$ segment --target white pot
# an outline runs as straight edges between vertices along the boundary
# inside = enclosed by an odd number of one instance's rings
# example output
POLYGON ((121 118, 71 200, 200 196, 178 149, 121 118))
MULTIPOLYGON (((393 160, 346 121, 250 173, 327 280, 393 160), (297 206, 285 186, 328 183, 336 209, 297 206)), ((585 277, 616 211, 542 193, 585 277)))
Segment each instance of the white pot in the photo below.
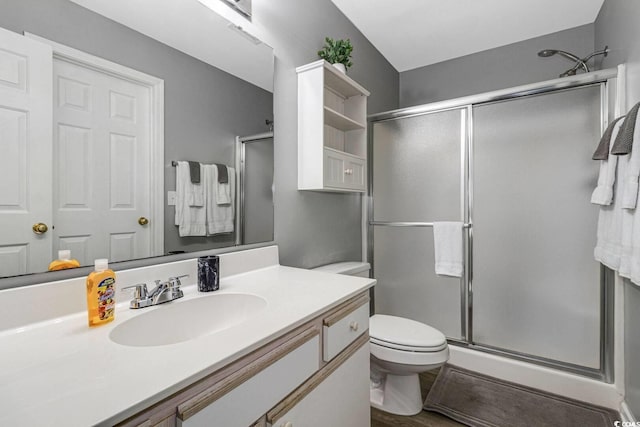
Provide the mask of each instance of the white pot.
POLYGON ((341 72, 345 74, 346 74, 346 67, 344 64, 340 63, 334 63, 333 66, 341 72))

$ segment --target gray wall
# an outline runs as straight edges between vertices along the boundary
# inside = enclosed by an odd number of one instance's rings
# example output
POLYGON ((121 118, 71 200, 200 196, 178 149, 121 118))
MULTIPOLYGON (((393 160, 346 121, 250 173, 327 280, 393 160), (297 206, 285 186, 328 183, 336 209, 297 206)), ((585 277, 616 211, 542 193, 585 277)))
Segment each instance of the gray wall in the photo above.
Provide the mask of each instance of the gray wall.
MULTIPOLYGON (((265 119, 272 119, 272 94, 209 65, 66 0, 3 0, 0 10, 0 26, 19 33, 27 31, 163 79, 165 83, 165 190, 175 189, 175 168, 170 166, 170 160, 196 159, 202 162, 215 162, 233 165, 235 136, 266 132, 265 119)), ((173 224, 174 208, 167 206, 165 201, 165 251, 182 250, 193 251, 234 244, 234 235, 179 238, 177 228, 173 224)))
MULTIPOLYGON (((604 4, 595 23, 595 41, 598 46, 608 44, 612 51, 602 64, 606 67, 612 67, 624 62, 627 64, 627 84, 626 101, 628 109, 640 100, 640 2, 624 0, 605 0, 604 4)), ((625 372, 626 400, 636 417, 640 417, 640 309, 640 288, 625 279, 625 372)))
POLYGON ((317 60, 316 52, 324 43, 324 36, 336 38, 350 38, 354 46, 354 65, 347 73, 371 92, 368 104, 368 112, 379 112, 398 108, 398 73, 329 0, 304 0, 298 1, 275 0, 267 2, 254 2, 254 23, 262 28, 266 35, 265 40, 275 48, 275 69, 274 113, 275 117, 275 161, 275 238, 279 246, 281 264, 307 268, 331 262, 349 260, 359 260, 361 256, 361 195, 323 193, 297 190, 297 80, 296 67, 317 60))
POLYGON ((549 58, 539 58, 536 53, 544 49, 561 49, 582 57, 594 51, 594 25, 590 24, 484 51, 400 73, 400 107, 412 106, 526 84, 555 78, 572 66, 572 62, 557 55, 549 58))

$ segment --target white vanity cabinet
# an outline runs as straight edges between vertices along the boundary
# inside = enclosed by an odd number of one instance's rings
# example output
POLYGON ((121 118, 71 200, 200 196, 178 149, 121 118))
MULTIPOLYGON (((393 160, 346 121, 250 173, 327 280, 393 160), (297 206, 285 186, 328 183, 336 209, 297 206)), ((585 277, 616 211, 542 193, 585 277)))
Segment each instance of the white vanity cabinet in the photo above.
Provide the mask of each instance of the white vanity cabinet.
POLYGON ((298 190, 307 190, 346 192, 366 192, 366 163, 367 141, 366 103, 369 92, 352 79, 323 60, 296 68, 298 75, 298 190))
POLYGON ((318 354, 320 347, 318 330, 312 327, 264 355, 222 381, 178 406, 177 413, 177 427, 207 427, 215 425, 226 426, 248 426, 318 370, 318 354))
POLYGON ((203 426, 240 427, 340 425, 357 427, 370 425, 369 396, 368 295, 364 292, 276 339, 157 404, 124 421, 118 426, 171 427, 198 427, 203 426), (329 353, 324 349, 328 345, 332 349, 329 353))
POLYGON ((370 425, 369 390, 369 351, 368 338, 366 334, 340 356, 323 368, 317 375, 315 388, 307 391, 314 383, 314 379, 310 380, 307 387, 301 387, 300 392, 291 396, 277 408, 267 414, 268 426, 277 427, 316 427, 337 426, 364 427, 370 425))

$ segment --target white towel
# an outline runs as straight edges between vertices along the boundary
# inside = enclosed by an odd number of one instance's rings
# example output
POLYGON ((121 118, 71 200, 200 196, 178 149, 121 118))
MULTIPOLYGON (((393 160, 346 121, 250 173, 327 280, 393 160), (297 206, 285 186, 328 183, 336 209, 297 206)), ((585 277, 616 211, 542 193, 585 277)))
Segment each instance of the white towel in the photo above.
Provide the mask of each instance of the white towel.
POLYGON ((640 208, 632 211, 625 210, 625 213, 632 215, 633 219, 631 231, 629 240, 631 244, 628 247, 623 241, 623 262, 624 272, 622 269, 620 274, 624 277, 628 277, 633 283, 640 286, 640 208))
POLYGON ((627 219, 630 215, 631 228, 627 226, 628 222, 623 220, 623 235, 626 237, 623 241, 623 263, 626 271, 621 271, 621 275, 628 278, 635 284, 640 286, 640 209, 636 209, 638 194, 638 176, 640 172, 640 123, 637 121, 634 133, 633 149, 630 154, 629 167, 625 176, 622 204, 624 209, 623 219, 627 219))
MULTIPOLYGON (((640 172, 640 150, 636 149, 629 154, 619 156, 617 167, 613 198, 613 203, 608 206, 601 206, 598 219, 597 242, 594 252, 595 259, 612 269, 617 270, 620 276, 631 279, 634 283, 640 284, 640 209, 636 209, 638 193, 638 176, 640 172)), ((635 146, 636 140, 640 140, 640 131, 637 126, 634 132, 634 148, 639 148, 640 144, 635 146)))
POLYGON ((235 183, 235 172, 233 168, 227 166, 229 180, 228 184, 229 188, 229 196, 230 202, 221 206, 217 201, 217 189, 218 185, 217 174, 217 165, 203 165, 203 178, 205 185, 206 224, 207 235, 212 235, 224 233, 230 233, 234 231, 234 205, 235 183))
MULTIPOLYGON (((204 202, 199 206, 192 205, 197 191, 193 188, 197 185, 203 187, 199 184, 192 184, 191 182, 188 162, 179 161, 176 170, 176 195, 175 218, 174 222, 179 228, 179 233, 180 237, 189 236, 202 236, 206 235, 206 212, 204 202)), ((204 201, 204 189, 202 188, 200 190, 202 202, 204 201)))
MULTIPOLYGON (((621 223, 618 237, 620 242, 620 261, 617 269, 621 277, 640 279, 640 267, 639 260, 634 259, 640 254, 640 215, 637 215, 635 210, 624 209, 618 206, 620 222, 621 223)), ((619 192, 625 192, 622 187, 619 192)))
MULTIPOLYGON (((191 186, 190 191, 188 195, 188 202, 190 206, 204 206, 204 187, 201 182, 196 184, 192 183, 190 179, 191 186)), ((202 166, 200 163, 200 169, 202 166)), ((188 164, 190 162, 185 162, 188 164)))
POLYGON ((619 178, 619 188, 616 192, 616 196, 620 198, 621 211, 619 214, 621 218, 620 236, 621 246, 621 259, 619 269, 619 274, 623 277, 629 278, 633 282, 640 285, 640 209, 636 209, 638 193, 638 175, 640 171, 640 134, 639 123, 636 123, 633 138, 632 150, 630 154, 622 156, 618 161, 625 164, 624 171, 620 174, 625 178, 619 178))
POLYGON ((629 155, 629 164, 625 175, 624 180, 621 184, 623 188, 622 197, 622 207, 625 209, 635 209, 636 207, 638 195, 638 183, 640 172, 640 113, 637 118, 633 136, 633 141, 632 150, 629 155))
POLYGON ((434 238, 435 266, 435 271, 437 275, 443 275, 457 277, 462 277, 463 271, 463 222, 434 222, 433 228, 434 238))
MULTIPOLYGON (((227 179, 227 183, 221 183, 216 179, 216 187, 217 205, 226 205, 232 203, 231 192, 231 179, 227 179)), ((219 167, 226 167, 228 177, 232 172, 233 168, 226 166, 222 165, 219 167)), ((216 166, 216 174, 218 173, 218 169, 216 166)))
MULTIPOLYGON (((610 268, 617 271, 620 267, 623 252, 622 248, 623 226, 623 222, 629 223, 628 212, 626 212, 622 209, 621 202, 622 187, 619 185, 614 185, 613 202, 609 205, 600 206, 597 228, 597 240, 594 255, 595 259, 610 268)), ((628 155, 618 157, 615 181, 619 183, 623 181, 629 161, 628 155)))
MULTIPOLYGON (((591 203, 605 206, 611 204, 613 199, 613 192, 616 175, 616 169, 618 158, 618 156, 610 154, 613 144, 610 144, 609 148, 609 155, 607 160, 600 160, 600 169, 597 186, 594 190, 591 197, 591 203)), ((611 140, 614 141, 622 126, 623 122, 622 119, 615 124, 612 134, 611 140)))

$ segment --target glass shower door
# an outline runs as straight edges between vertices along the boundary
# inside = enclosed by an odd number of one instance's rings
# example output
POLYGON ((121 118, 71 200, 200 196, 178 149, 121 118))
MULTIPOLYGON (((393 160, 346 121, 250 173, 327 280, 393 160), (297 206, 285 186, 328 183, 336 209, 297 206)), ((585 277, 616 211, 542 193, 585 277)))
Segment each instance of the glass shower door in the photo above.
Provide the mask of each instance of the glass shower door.
POLYGON ((249 244, 273 240, 273 225, 274 221, 273 204, 273 162, 274 156, 273 137, 269 137, 244 142, 243 188, 242 235, 242 244, 249 244))
POLYGON ((461 338, 461 279, 436 276, 434 271, 433 228, 410 223, 441 221, 463 221, 463 189, 462 184, 466 108, 447 111, 373 123, 372 169, 373 225, 370 231, 375 247, 373 258, 373 275, 378 281, 375 290, 376 313, 402 316, 426 323, 437 328, 450 338, 461 338))
POLYGON ((590 203, 590 195, 597 181, 598 163, 590 159, 601 132, 601 85, 596 85, 473 107, 473 203, 472 210, 473 232, 473 341, 477 344, 596 369, 600 368, 600 267, 593 257, 598 209, 590 203))

